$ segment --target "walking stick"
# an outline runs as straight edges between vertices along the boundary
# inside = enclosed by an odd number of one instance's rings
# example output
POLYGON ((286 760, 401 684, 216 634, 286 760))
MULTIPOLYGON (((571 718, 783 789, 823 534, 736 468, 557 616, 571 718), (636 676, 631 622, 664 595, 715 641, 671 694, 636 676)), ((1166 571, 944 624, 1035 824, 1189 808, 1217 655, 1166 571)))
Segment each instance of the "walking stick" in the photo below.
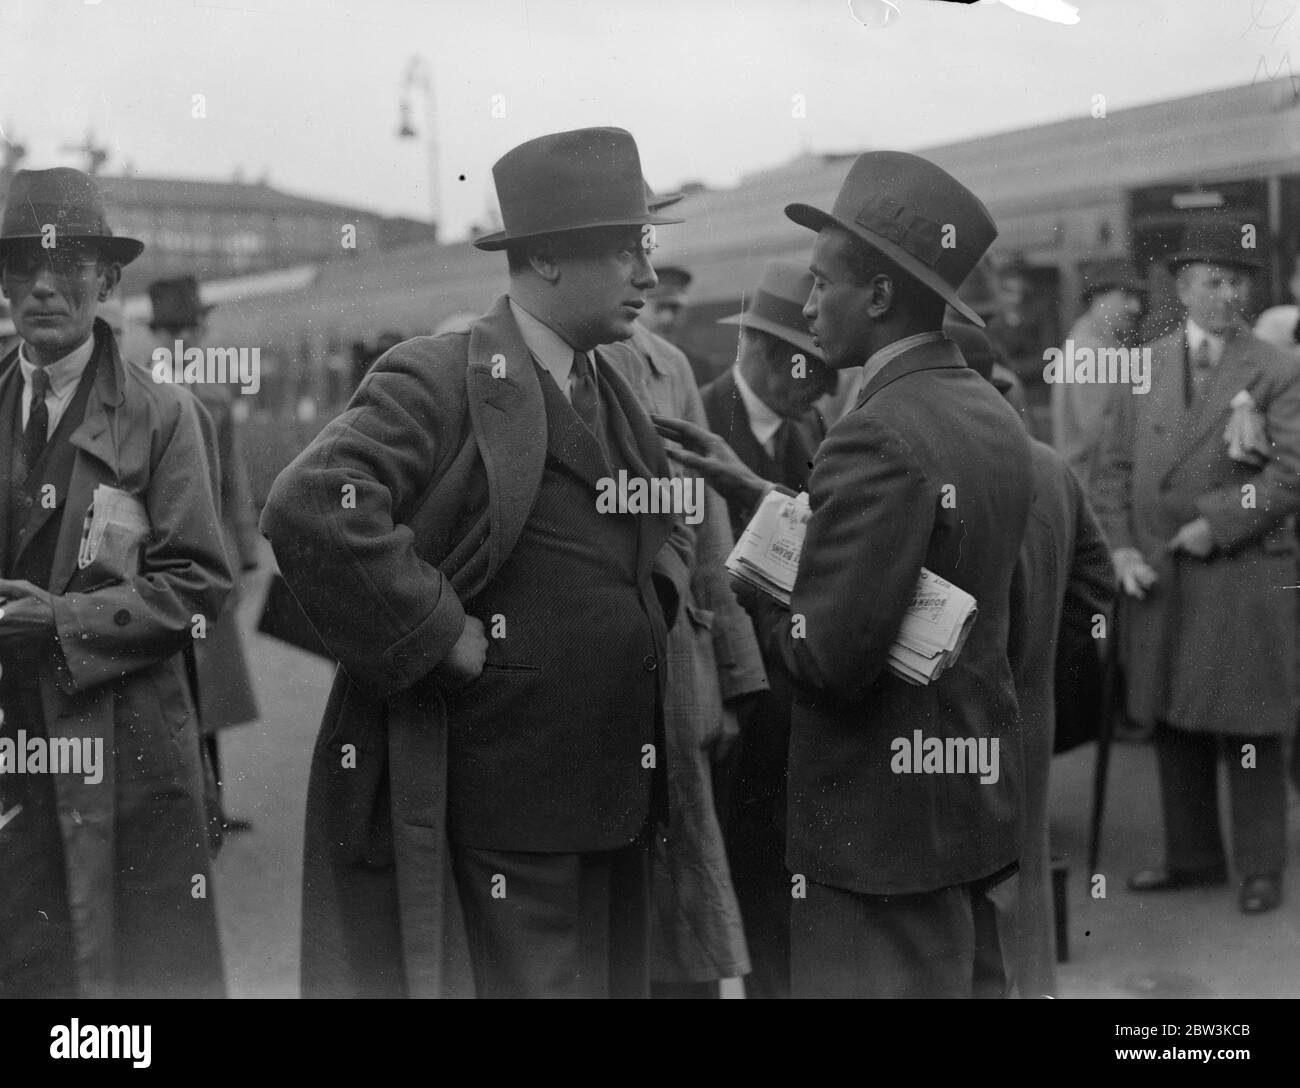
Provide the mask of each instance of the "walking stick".
POLYGON ((1122 589, 1116 600, 1108 635, 1102 682, 1101 702, 1093 785, 1087 875, 1089 879, 1098 871, 1110 752, 1116 716, 1123 711, 1123 689, 1120 666, 1119 642, 1120 616, 1124 604, 1122 589))

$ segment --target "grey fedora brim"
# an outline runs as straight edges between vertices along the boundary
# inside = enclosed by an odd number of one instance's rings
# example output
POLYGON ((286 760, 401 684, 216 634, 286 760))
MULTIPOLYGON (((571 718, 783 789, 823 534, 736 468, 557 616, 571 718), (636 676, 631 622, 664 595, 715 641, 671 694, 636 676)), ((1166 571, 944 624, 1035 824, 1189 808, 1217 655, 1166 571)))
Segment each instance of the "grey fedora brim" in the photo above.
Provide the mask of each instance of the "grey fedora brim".
POLYGON ((957 287, 953 287, 934 271, 897 244, 858 223, 843 218, 804 203, 794 203, 785 206, 785 214, 796 224, 817 232, 827 227, 836 227, 883 253, 974 324, 983 329, 985 321, 976 311, 959 298, 957 287))
POLYGON ((720 319, 716 323, 722 325, 734 325, 743 328, 753 328, 773 336, 813 356, 819 361, 823 361, 824 357, 821 351, 816 345, 811 334, 802 334, 776 322, 758 315, 753 315, 742 312, 720 319))
POLYGON ((575 231, 608 227, 657 225, 673 225, 685 222, 683 218, 669 217, 655 214, 652 208, 647 215, 584 222, 565 227, 561 229, 515 234, 502 230, 474 239, 472 243, 476 248, 487 251, 502 250, 508 243, 559 234, 566 234, 575 231))
MULTIPOLYGON (((69 241, 92 243, 98 247, 111 262, 123 265, 129 264, 143 252, 145 245, 142 241, 126 237, 94 234, 68 234, 59 236, 69 241)), ((20 234, 0 237, 0 254, 13 243, 41 243, 45 236, 41 234, 20 234)))

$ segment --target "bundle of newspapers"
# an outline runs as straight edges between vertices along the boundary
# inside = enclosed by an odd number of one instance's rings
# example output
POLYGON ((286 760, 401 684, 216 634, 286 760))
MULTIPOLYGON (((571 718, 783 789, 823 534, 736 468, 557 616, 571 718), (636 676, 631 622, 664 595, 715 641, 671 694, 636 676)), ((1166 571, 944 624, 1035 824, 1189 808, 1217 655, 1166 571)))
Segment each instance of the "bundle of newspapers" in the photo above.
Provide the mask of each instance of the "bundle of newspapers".
MULTIPOLYGON (((960 654, 977 615, 976 600, 968 593, 923 567, 910 603, 888 655, 887 668, 907 682, 923 686, 938 678, 960 654)), ((729 572, 789 607, 810 511, 806 492, 793 497, 778 491, 768 492, 725 563, 729 572)))

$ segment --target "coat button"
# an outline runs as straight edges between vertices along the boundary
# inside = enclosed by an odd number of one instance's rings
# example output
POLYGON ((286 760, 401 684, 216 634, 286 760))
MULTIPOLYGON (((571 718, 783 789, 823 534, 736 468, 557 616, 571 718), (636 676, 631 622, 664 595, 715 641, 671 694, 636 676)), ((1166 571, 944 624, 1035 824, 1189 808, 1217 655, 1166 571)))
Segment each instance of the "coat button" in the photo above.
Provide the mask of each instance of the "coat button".
POLYGON ((647 672, 652 672, 657 669, 658 663, 656 656, 652 654, 644 656, 643 661, 643 666, 647 672))
POLYGON ((125 626, 129 624, 131 616, 128 610, 124 609, 119 609, 114 615, 114 621, 117 626, 125 626))

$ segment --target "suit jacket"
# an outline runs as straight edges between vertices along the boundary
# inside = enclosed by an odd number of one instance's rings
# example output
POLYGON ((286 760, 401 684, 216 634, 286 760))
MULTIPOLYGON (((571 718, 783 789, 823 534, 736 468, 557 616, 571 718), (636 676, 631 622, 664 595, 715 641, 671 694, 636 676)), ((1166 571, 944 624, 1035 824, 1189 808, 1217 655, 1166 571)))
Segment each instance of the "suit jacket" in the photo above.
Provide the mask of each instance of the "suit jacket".
MULTIPOLYGON (((751 967, 712 787, 713 762, 722 747, 734 741, 734 719, 723 703, 769 687, 751 621, 734 597, 723 564, 733 545, 725 503, 714 491, 704 486, 704 518, 695 528, 692 573, 684 604, 684 620, 669 634, 668 671, 664 713, 669 753, 670 822, 666 841, 658 839, 653 872, 657 919, 652 938, 652 978, 665 981, 705 981, 742 976, 751 967)), ((689 362, 677 348, 638 324, 631 341, 641 364, 626 374, 649 411, 708 425, 689 362)), ((674 475, 682 475, 680 466, 672 464, 674 475)))
MULTIPOLYGON (((95 320, 96 374, 82 422, 68 440, 77 449, 69 485, 55 508, 34 511, 26 540, 35 537, 39 520, 61 514, 50 581, 57 636, 37 663, 45 727, 50 737, 103 743, 103 781, 87 784, 79 774, 54 775, 80 986, 88 996, 223 996, 224 990, 211 888, 203 898, 193 896, 195 874, 211 885, 203 823, 198 736, 181 656, 191 639, 195 616, 216 617, 231 586, 218 517, 216 468, 204 451, 202 409, 186 389, 154 382, 145 369, 124 363, 107 323, 95 320), (136 575, 107 584, 91 584, 77 563, 84 517, 100 484, 127 491, 144 502, 152 528, 136 575)), ((0 363, 0 404, 20 378, 16 350, 0 363)), ((15 436, 7 412, 0 422, 0 463, 8 466, 15 436)), ((8 471, 0 474, 0 488, 9 486, 8 471)), ((8 510, 8 496, 0 496, 0 509, 8 510)))
MULTIPOLYGON (((736 384, 734 373, 729 370, 701 389, 701 395, 709 430, 723 438, 744 463, 764 479, 777 483, 797 492, 805 489, 808 476, 807 471, 794 475, 774 460, 754 436, 746 409, 736 384)), ((811 455, 821 443, 825 433, 820 417, 811 410, 804 418, 795 422, 795 428, 811 455)), ((754 514, 755 508, 728 503, 733 536, 738 537, 754 514)))
POLYGON ((1032 497, 1028 439, 1014 412, 987 382, 966 367, 955 345, 942 341, 918 346, 890 361, 867 383, 857 407, 833 427, 817 453, 810 483, 810 517, 789 613, 769 600, 757 603, 760 638, 791 676, 795 687, 789 763, 789 870, 819 882, 864 894, 885 895, 926 892, 987 877, 1016 861, 1020 853, 1021 766, 1018 712, 1007 653, 1009 592, 1032 497), (914 687, 885 670, 887 652, 909 607, 922 566, 974 595, 980 613, 955 663, 933 684, 914 687), (985 784, 973 773, 893 773, 896 739, 911 743, 916 730, 924 740, 972 739, 998 749, 998 779, 985 784), (802 638, 791 621, 802 616, 802 638))
POLYGON ((1277 587, 1295 584, 1295 542, 1291 518, 1300 507, 1300 363, 1241 328, 1228 342, 1202 396, 1186 406, 1186 343, 1183 329, 1150 344, 1152 379, 1147 395, 1118 390, 1104 435, 1093 500, 1112 548, 1136 547, 1160 579, 1141 602, 1124 594, 1121 636, 1129 716, 1142 723, 1164 720, 1185 729, 1212 733, 1286 735, 1294 726, 1295 599, 1277 587), (1264 415, 1274 454, 1261 469, 1231 460, 1223 436, 1234 394, 1246 389, 1264 415), (1208 519, 1216 549, 1206 560, 1166 552, 1166 545, 1182 525, 1202 516, 1208 519))
POLYGON ((1055 996, 1055 950, 1049 833, 1049 782, 1054 743, 1055 711, 1055 670, 1059 637, 1063 637, 1063 626, 1078 634, 1082 651, 1097 656, 1099 642, 1091 636, 1095 616, 1107 617, 1114 590, 1114 576, 1106 543, 1079 482, 1062 456, 1046 445, 1031 438, 1034 496, 1012 588, 1009 654, 1022 719, 1025 780, 1025 845, 1021 860, 1019 910, 1018 987, 1022 997, 1055 996))
MULTIPOLYGON (((1089 486, 1100 440, 1106 408, 1116 387, 1110 385, 1057 382, 1050 386, 1052 444, 1063 456, 1086 490, 1089 486)), ((1085 313, 1071 328, 1067 336, 1079 348, 1085 347, 1095 351, 1128 347, 1098 325, 1096 319, 1085 313)))
MULTIPOLYGON (((309 783, 303 890, 303 993, 321 996, 443 996, 472 994, 464 925, 449 862, 446 835, 447 726, 441 689, 428 673, 447 655, 465 627, 465 605, 499 570, 519 538, 538 490, 547 453, 546 408, 535 367, 503 295, 467 332, 416 338, 395 347, 374 364, 346 409, 276 478, 263 513, 261 530, 271 540, 284 577, 339 665, 316 746, 309 783)), ((687 585, 690 536, 679 520, 657 514, 639 519, 638 583, 653 582, 671 623, 687 585)), ((610 374, 647 465, 656 475, 668 475, 667 459, 649 421, 616 371, 610 374)), ((609 344, 598 349, 603 361, 631 349, 609 344)))

